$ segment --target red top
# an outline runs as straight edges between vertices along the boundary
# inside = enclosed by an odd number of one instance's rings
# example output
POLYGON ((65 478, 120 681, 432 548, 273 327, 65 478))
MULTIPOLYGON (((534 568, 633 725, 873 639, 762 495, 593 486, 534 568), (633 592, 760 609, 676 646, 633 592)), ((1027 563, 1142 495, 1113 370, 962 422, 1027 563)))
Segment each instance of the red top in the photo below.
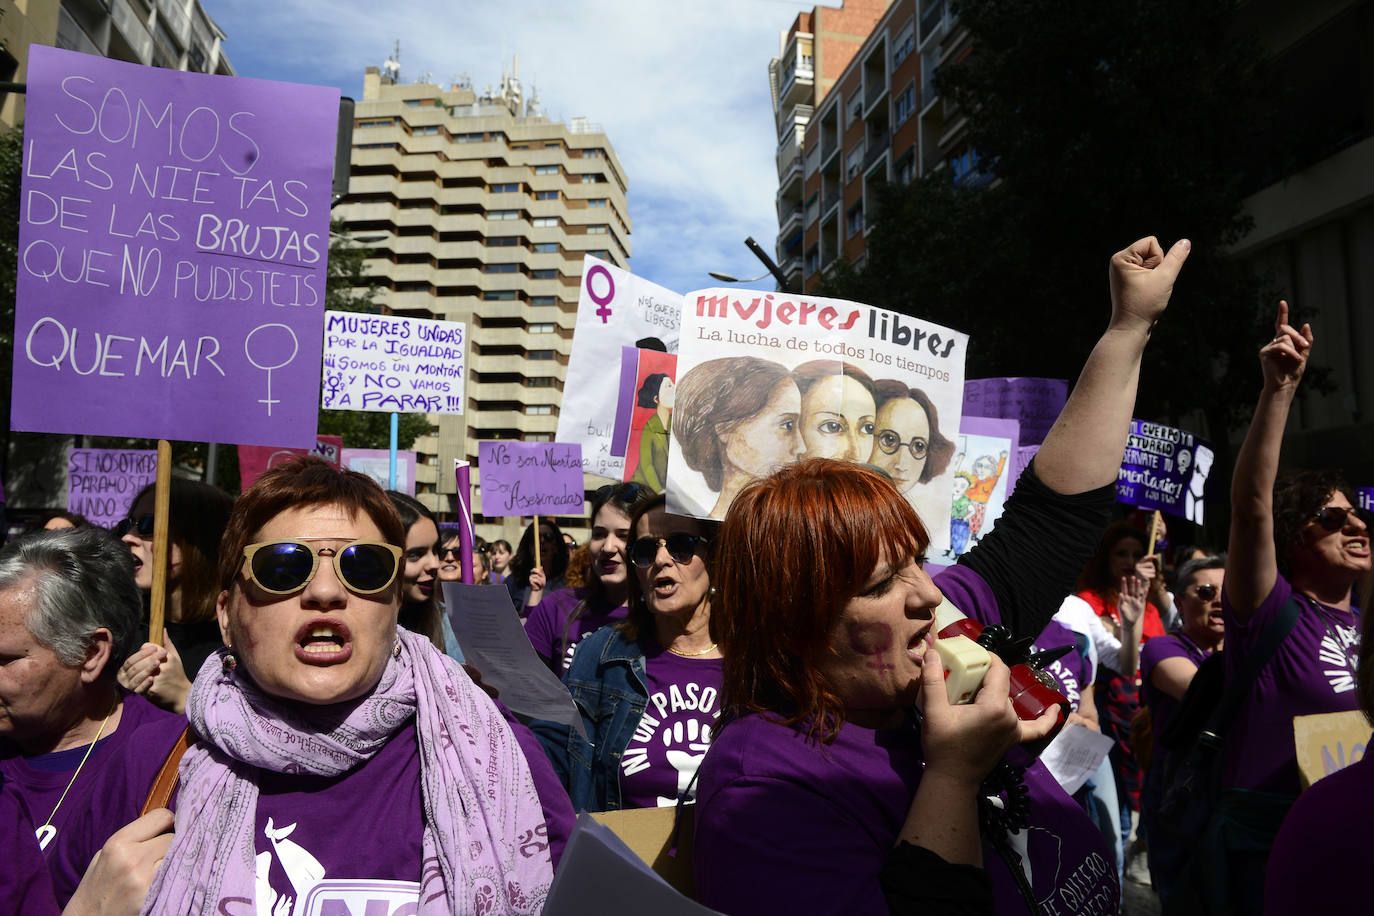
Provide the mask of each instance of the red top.
MULTIPOLYGON (((1116 625, 1116 632, 1120 632, 1120 617, 1115 599, 1107 603, 1100 594, 1092 590, 1083 590, 1076 595, 1087 602, 1100 617, 1109 617, 1116 625)), ((1142 643, 1158 636, 1163 636, 1166 632, 1157 607, 1147 600, 1142 623, 1142 643)))

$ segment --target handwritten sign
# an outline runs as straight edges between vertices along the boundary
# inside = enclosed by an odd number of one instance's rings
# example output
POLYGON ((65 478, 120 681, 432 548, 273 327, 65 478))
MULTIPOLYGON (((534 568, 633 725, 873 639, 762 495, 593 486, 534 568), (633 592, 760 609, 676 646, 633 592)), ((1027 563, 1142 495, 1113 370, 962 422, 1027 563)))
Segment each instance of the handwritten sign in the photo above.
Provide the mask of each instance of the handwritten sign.
POLYGON ((342 436, 319 435, 314 450, 297 448, 280 448, 265 446, 238 446, 241 490, 246 490, 268 469, 298 456, 313 454, 336 466, 340 466, 342 455, 342 436))
POLYGON ((338 90, 153 68, 35 45, 29 59, 14 352, 13 427, 21 430, 313 447, 338 90))
POLYGON ((464 323, 344 312, 326 312, 321 407, 347 410, 457 414, 463 413, 466 339, 464 323))
POLYGON ((108 528, 126 517, 133 498, 144 487, 156 479, 156 450, 69 448, 68 453, 68 511, 82 515, 95 524, 108 528))
POLYGON ((508 441, 480 441, 479 456, 481 514, 488 517, 543 515, 579 515, 583 513, 584 500, 581 446, 568 443, 508 441))
POLYGON ((1374 511, 1374 488, 1366 487, 1356 487, 1358 508, 1368 512, 1374 511))
POLYGON ((1353 710, 1342 712, 1297 716, 1293 719, 1296 752, 1301 784, 1304 789, 1320 779, 1357 762, 1364 757, 1371 740, 1371 725, 1362 712, 1353 710))
MULTIPOLYGON (((342 463, 345 468, 362 473, 370 477, 385 489, 389 487, 390 463, 390 452, 386 449, 364 449, 344 448, 342 452, 342 463)), ((397 471, 396 490, 411 496, 416 496, 416 481, 417 453, 413 450, 397 450, 397 471)))
POLYGON ((1215 454, 1210 444, 1188 432, 1159 424, 1133 419, 1118 477, 1117 501, 1145 509, 1157 509, 1202 524, 1204 517, 1204 500, 1207 482, 1215 454))
POLYGON ((1066 403, 1068 386, 1066 380, 1038 378, 1011 377, 967 380, 964 387, 963 413, 970 416, 1013 419, 1018 421, 1021 445, 1040 445, 1066 403))
POLYGON ((618 480, 623 478, 624 456, 613 454, 612 440, 619 385, 619 375, 607 368, 621 365, 621 349, 645 339, 656 339, 666 352, 677 353, 682 296, 587 255, 584 260, 582 282, 577 319, 556 434, 556 441, 581 445, 584 472, 618 480))

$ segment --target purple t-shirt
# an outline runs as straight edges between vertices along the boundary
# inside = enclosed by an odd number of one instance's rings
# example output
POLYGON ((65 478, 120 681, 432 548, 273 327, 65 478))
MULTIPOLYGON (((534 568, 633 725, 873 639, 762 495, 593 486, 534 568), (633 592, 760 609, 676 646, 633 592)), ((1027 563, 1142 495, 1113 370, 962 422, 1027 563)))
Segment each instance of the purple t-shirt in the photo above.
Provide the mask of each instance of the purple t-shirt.
MULTIPOLYGON (((1241 708, 1227 737, 1226 785, 1244 789, 1297 795, 1300 790, 1293 730, 1294 716, 1353 710, 1358 706, 1355 678, 1359 646, 1359 616, 1301 598, 1303 609, 1290 633, 1261 672, 1241 708)), ((1225 662, 1227 679, 1234 678, 1241 663, 1293 592, 1291 584, 1280 574, 1272 590, 1246 624, 1237 621, 1224 586, 1222 595, 1225 624, 1225 662)))
POLYGON ((83 766, 81 762, 89 745, 35 757, 9 756, 0 761, 5 780, 4 792, 14 794, 37 829, 50 820, 53 832, 43 850, 59 905, 65 906, 94 855, 112 834, 138 817, 159 769, 187 724, 184 716, 164 711, 138 695, 122 691, 123 708, 117 730, 99 741, 83 766), (81 772, 66 790, 79 766, 81 772))
POLYGON ((28 915, 53 916, 59 912, 48 871, 34 834, 35 829, 16 797, 0 790, 0 836, 5 837, 5 863, 0 869, 0 906, 10 907, 9 912, 28 915))
POLYGON ((525 623, 525 630, 536 652, 545 660, 558 660, 557 674, 561 677, 570 664, 574 650, 583 637, 611 623, 624 619, 629 610, 623 605, 609 609, 593 598, 589 589, 580 587, 560 590, 547 596, 531 609, 525 623), (584 614, 569 627, 569 618, 582 600, 587 602, 584 614))
POLYGON ((653 645, 644 655, 649 702, 621 758, 620 784, 624 809, 674 805, 679 794, 686 790, 710 745, 712 727, 719 714, 722 677, 722 660, 682 657, 653 645))
POLYGON ((1340 914, 1370 912, 1369 889, 1362 877, 1374 873, 1374 845, 1366 839, 1370 824, 1374 822, 1374 755, 1367 752, 1358 762, 1317 781, 1299 797, 1284 821, 1271 850, 1265 884, 1265 913, 1286 916, 1293 913, 1340 914))
MULTIPOLYGON (((801 731, 756 714, 732 722, 722 730, 701 769, 694 850, 698 895, 702 903, 728 914, 881 913, 888 909, 878 878, 910 809, 923 769, 919 730, 913 725, 877 731, 846 723, 829 746, 808 741, 801 731)), ((1037 760, 1026 772, 1031 828, 1010 841, 1023 860, 1034 895, 1045 913, 1116 914, 1120 893, 1112 857, 1100 833, 1037 760)), ((976 572, 958 565, 938 574, 937 584, 960 610, 986 624, 1001 623, 991 588, 976 572)), ((1027 912, 1013 875, 994 848, 985 843, 983 856, 999 914, 1027 912)))
POLYGON ((1073 631, 1058 621, 1051 620, 1032 645, 1032 651, 1044 651, 1064 646, 1070 647, 1070 651, 1043 668, 1059 685, 1059 690, 1070 703, 1072 710, 1078 711, 1084 687, 1092 684, 1094 673, 1089 660, 1079 651, 1077 639, 1073 631))
POLYGON ((1157 637, 1145 643, 1140 656, 1141 698, 1150 710, 1152 732, 1157 752, 1164 752, 1159 743, 1159 737, 1180 705, 1180 701, 1155 687, 1150 680, 1154 668, 1161 662, 1169 658, 1180 657, 1187 659, 1197 666, 1212 654, 1212 650, 1203 650, 1179 631, 1162 637, 1157 637))

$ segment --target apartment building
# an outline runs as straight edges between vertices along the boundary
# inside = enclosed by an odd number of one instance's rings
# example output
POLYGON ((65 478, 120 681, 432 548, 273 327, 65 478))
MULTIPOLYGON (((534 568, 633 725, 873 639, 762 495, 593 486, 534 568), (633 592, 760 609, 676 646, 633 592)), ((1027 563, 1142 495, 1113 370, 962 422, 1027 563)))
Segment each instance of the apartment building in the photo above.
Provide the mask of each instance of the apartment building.
MULTIPOLYGON (((498 89, 478 92, 468 85, 406 84, 372 66, 365 72, 363 98, 356 103, 349 195, 334 211, 354 239, 368 247, 367 274, 381 286, 376 302, 391 314, 466 322, 469 342, 466 414, 433 416, 434 433, 418 439, 417 497, 438 513, 455 512, 453 459, 476 460, 480 439, 553 440, 572 340, 584 257, 588 253, 628 270, 630 234, 624 171, 603 129, 581 117, 557 123, 540 112, 536 98, 526 98, 516 73, 504 76, 498 89)), ((483 518, 479 491, 473 507, 482 536, 513 538, 519 521, 483 518)))
MULTIPOLYGON (((28 45, 47 45, 141 64, 181 70, 228 75, 236 74, 221 46, 226 36, 197 0, 0 0, 0 81, 25 82, 28 45)), ((9 128, 23 121, 23 94, 8 94, 0 107, 0 121, 9 128)))

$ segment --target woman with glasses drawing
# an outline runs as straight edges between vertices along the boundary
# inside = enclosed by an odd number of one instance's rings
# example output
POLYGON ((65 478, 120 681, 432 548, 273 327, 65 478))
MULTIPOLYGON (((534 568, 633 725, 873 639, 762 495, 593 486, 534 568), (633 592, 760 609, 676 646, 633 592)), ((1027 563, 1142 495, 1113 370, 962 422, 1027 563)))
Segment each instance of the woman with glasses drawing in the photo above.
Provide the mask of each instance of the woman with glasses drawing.
POLYGON ((661 495, 640 503, 630 519, 627 556, 634 569, 628 580, 628 616, 619 624, 603 628, 582 640, 563 679, 582 715, 586 739, 565 726, 537 722, 535 729, 579 812, 674 805, 687 791, 709 746, 711 728, 718 714, 722 658, 712 631, 711 540, 717 524, 668 514, 661 495))
MULTIPOLYGON (((118 669, 119 684, 170 711, 183 712, 186 694, 204 661, 221 643, 215 619, 215 598, 219 590, 216 571, 219 547, 234 500, 219 488, 205 483, 173 477, 170 490, 169 525, 171 533, 165 596, 165 630, 161 646, 146 642, 118 669)), ((148 484, 133 498, 127 518, 115 525, 114 534, 127 545, 134 560, 135 582, 147 597, 152 589, 154 536, 154 484, 148 484)))
POLYGON ((903 381, 881 380, 874 384, 874 394, 877 410, 872 451, 867 460, 872 465, 888 473, 900 493, 910 498, 910 491, 917 484, 926 483, 944 473, 954 452, 954 444, 940 432, 937 409, 923 390, 908 387, 903 381))
POLYGON ((388 496, 370 479, 309 456, 268 470, 237 502, 224 537, 217 614, 225 645, 192 686, 186 707, 197 741, 181 760, 174 840, 153 882, 144 912, 217 913, 228 907, 260 912, 345 908, 361 894, 391 910, 512 913, 538 913, 552 879, 547 829, 535 780, 517 739, 492 700, 428 639, 396 625, 402 602, 405 529, 388 496))

